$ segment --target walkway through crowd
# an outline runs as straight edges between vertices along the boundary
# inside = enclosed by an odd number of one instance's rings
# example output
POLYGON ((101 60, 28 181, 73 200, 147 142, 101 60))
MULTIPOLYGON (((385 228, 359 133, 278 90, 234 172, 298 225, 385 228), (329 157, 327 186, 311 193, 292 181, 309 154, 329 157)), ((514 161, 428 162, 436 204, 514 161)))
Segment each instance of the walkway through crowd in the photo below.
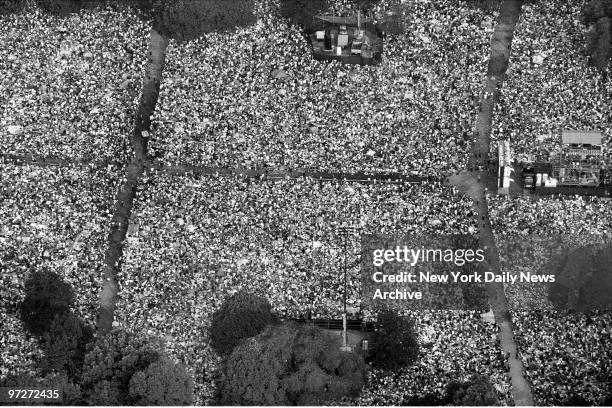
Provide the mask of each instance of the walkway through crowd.
MULTIPOLYGON (((509 64, 512 38, 521 12, 523 0, 503 0, 500 9, 500 16, 491 40, 491 51, 486 81, 482 96, 480 110, 477 123, 477 132, 478 138, 473 145, 469 162, 471 168, 475 168, 488 156, 490 149, 493 108, 498 101, 504 77, 509 64)), ((499 330, 500 346, 507 357, 514 401, 516 406, 535 405, 530 386, 524 376, 524 368, 518 356, 509 306, 502 283, 489 283, 486 288, 499 330)), ((489 248, 489 268, 499 274, 500 269, 500 259, 490 219, 485 184, 485 178, 489 175, 481 171, 464 172, 451 178, 452 182, 472 198, 479 223, 480 242, 483 248, 489 248)))
POLYGON ((105 333, 111 330, 114 319, 114 313, 119 289, 116 277, 120 270, 124 244, 131 215, 138 182, 144 171, 147 148, 146 139, 142 137, 142 131, 150 131, 150 118, 155 108, 159 92, 168 40, 151 28, 149 48, 142 95, 136 117, 134 131, 131 140, 134 152, 134 156, 127 168, 125 182, 118 192, 108 240, 108 247, 105 255, 104 278, 103 286, 100 295, 100 305, 97 320, 97 329, 99 333, 105 333))

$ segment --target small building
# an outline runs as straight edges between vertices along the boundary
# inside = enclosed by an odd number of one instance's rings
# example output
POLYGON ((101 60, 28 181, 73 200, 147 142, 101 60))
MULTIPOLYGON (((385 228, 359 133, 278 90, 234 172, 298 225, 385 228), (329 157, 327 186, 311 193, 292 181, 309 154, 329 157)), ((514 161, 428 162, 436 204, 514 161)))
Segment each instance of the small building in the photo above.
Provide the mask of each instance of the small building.
POLYGON ((349 64, 372 65, 381 61, 383 45, 382 33, 371 19, 362 19, 359 14, 355 16, 344 17, 321 15, 314 17, 317 21, 315 30, 310 36, 311 43, 313 50, 313 57, 318 60, 337 60, 349 64))

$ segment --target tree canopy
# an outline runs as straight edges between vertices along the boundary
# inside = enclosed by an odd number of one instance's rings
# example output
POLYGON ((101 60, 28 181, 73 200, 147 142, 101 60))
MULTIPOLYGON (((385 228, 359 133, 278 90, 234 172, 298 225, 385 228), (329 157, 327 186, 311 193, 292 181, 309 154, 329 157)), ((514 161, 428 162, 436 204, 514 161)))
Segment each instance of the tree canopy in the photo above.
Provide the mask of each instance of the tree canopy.
POLYGON ((365 365, 360 354, 340 352, 340 338, 311 325, 299 325, 291 323, 268 327, 263 333, 239 345, 228 358, 223 366, 218 388, 220 404, 232 405, 314 405, 358 395, 364 382, 365 372, 365 365))
POLYGON ((162 405, 166 406, 189 405, 193 405, 193 383, 191 378, 182 366, 171 361, 167 358, 161 358, 160 360, 152 364, 143 371, 136 372, 131 378, 129 382, 129 395, 135 405, 162 405))
POLYGON ((475 374, 464 382, 456 382, 450 383, 447 387, 447 394, 448 402, 457 406, 494 406, 499 405, 499 401, 495 389, 486 375, 475 374))
POLYGON ((592 0, 584 5, 582 12, 582 19, 584 23, 590 27, 587 38, 586 50, 592 62, 596 67, 605 72, 609 65, 612 54, 612 0, 592 0))
POLYGON ((248 26, 254 24, 256 20, 253 0, 138 0, 141 8, 151 13, 155 29, 166 37, 179 41, 189 41, 203 36, 207 33, 232 30, 238 27, 248 26))
POLYGON ((271 310, 271 306, 267 299, 260 296, 243 291, 240 291, 225 300, 225 301, 219 309, 214 312, 210 329, 209 329, 211 345, 219 354, 226 355, 230 353, 241 340, 257 335, 265 329, 268 325, 273 324, 276 320, 271 310))
POLYGON ((145 370, 153 363, 159 360, 161 356, 162 346, 158 341, 126 332, 122 330, 115 329, 105 335, 98 337, 88 347, 88 351, 84 359, 83 373, 82 378, 83 392, 88 403, 94 405, 131 405, 133 401, 129 393, 129 382, 135 373, 145 370))

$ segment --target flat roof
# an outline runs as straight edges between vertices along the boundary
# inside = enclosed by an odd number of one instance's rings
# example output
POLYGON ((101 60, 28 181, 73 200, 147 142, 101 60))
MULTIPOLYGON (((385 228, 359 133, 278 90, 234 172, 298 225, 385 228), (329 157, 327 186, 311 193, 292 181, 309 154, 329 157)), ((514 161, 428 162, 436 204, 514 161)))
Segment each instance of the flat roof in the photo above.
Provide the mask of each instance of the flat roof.
POLYGON ((598 131, 591 131, 569 130, 562 130, 562 144, 579 144, 602 145, 602 133, 598 131))

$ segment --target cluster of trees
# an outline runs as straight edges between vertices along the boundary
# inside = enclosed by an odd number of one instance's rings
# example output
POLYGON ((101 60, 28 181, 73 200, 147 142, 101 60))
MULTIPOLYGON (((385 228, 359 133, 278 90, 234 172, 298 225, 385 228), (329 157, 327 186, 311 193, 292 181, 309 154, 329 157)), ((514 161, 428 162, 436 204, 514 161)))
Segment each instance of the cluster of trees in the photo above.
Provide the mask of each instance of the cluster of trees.
MULTIPOLYGON (((266 299, 244 292, 239 292, 227 299, 221 308, 214 313, 210 333, 211 345, 224 359, 217 389, 219 402, 228 405, 305 405, 323 404, 357 396, 363 387, 367 365, 361 352, 341 352, 341 339, 338 335, 310 324, 282 323, 273 316, 270 305, 266 299)), ((372 351, 368 356, 368 361, 374 366, 389 369, 394 369, 414 363, 418 356, 417 334, 412 320, 391 311, 381 311, 372 341, 372 351)))
POLYGON ((75 299, 71 286, 55 273, 48 271, 35 271, 30 274, 25 283, 26 294, 18 309, 25 328, 38 340, 43 354, 35 375, 27 374, 17 374, 0 381, 0 386, 31 386, 63 390, 61 405, 186 405, 193 403, 193 385, 190 377, 183 367, 164 354, 163 345, 159 340, 134 334, 118 329, 106 334, 94 336, 94 330, 72 311, 75 299))
MULTIPOLYGON (((210 333, 211 346, 224 358, 217 383, 217 402, 224 405, 314 405, 336 403, 358 396, 364 384, 368 365, 388 370, 395 370, 414 364, 420 354, 414 320, 390 310, 383 310, 378 313, 371 344, 371 350, 364 361, 363 353, 340 351, 340 336, 310 324, 284 323, 275 318, 267 299, 245 292, 239 292, 226 300, 222 307, 214 313, 210 333)), ((446 395, 442 397, 433 395, 407 400, 404 405, 500 405, 496 392, 486 376, 476 375, 463 382, 454 382, 448 385, 446 395)))
MULTIPOLYGON (((44 355, 37 375, 16 375, 1 381, 0 386, 31 386, 63 389, 63 405, 188 405, 193 403, 193 382, 185 368, 168 357, 160 340, 128 332, 116 328, 107 333, 94 335, 93 329, 71 311, 75 298, 72 288, 60 276, 48 271, 38 271, 30 274, 25 283, 26 296, 18 308, 25 327, 39 340, 44 355)), ((365 382, 367 365, 362 352, 341 352, 340 335, 312 325, 278 321, 267 299, 241 290, 229 298, 213 315, 209 338, 211 346, 224 358, 217 380, 217 402, 228 405, 310 405, 340 402, 358 396, 365 382)), ((372 339, 372 350, 367 357, 368 364, 384 369, 393 370, 413 364, 418 358, 419 348, 413 320, 386 309, 379 313, 372 339)), ((468 405, 491 404, 497 400, 487 378, 475 377, 468 382, 451 384, 446 399, 437 399, 433 396, 407 401, 407 405, 438 403, 468 405)))
POLYGON ((582 19, 585 24, 590 27, 587 37, 587 41, 586 48, 593 64, 601 70, 605 75, 612 56, 612 0, 591 0, 585 6, 582 12, 582 19))
MULTIPOLYGON (((0 386, 31 386, 63 389, 63 405, 188 405, 193 403, 193 382, 185 368, 165 355, 163 343, 158 339, 139 335, 116 328, 105 334, 94 335, 93 329, 71 311, 75 298, 71 286, 49 270, 31 273, 25 283, 26 295, 19 308, 24 325, 40 342, 44 357, 40 363, 38 375, 16 375, 1 381, 0 386)), ((211 346, 224 358, 217 380, 217 402, 228 405, 310 405, 340 402, 358 396, 365 382, 367 366, 362 353, 341 351, 340 336, 312 325, 278 321, 267 299, 241 290, 229 298, 213 315, 209 338, 211 346)), ((393 370, 413 364, 418 357, 419 347, 413 320, 386 309, 379 313, 372 340, 372 351, 366 358, 375 367, 393 370)), ((476 378, 467 383, 452 384, 447 399, 423 398, 406 403, 425 405, 436 402, 476 405, 493 401, 494 394, 485 378, 476 378)))
POLYGON ((457 406, 493 406, 500 405, 494 387, 486 376, 478 374, 474 374, 466 381, 459 381, 453 382, 447 385, 446 396, 446 403, 457 406))
POLYGON ((222 405, 307 405, 322 404, 358 395, 364 383, 366 370, 365 362, 360 354, 340 352, 340 338, 313 325, 279 321, 271 312, 271 306, 265 298, 242 291, 228 298, 219 310, 214 313, 209 335, 211 345, 224 359, 217 383, 217 400, 222 405))
POLYGON ((340 351, 340 343, 339 338, 313 325, 288 323, 268 327, 265 331, 256 337, 243 342, 233 350, 224 363, 218 388, 219 402, 225 405, 318 405, 358 395, 364 383, 365 377, 365 364, 362 357, 356 353, 340 351))
POLYGON ((115 329, 105 335, 97 337, 88 348, 83 367, 82 386, 86 402, 91 405, 189 405, 193 403, 193 384, 190 376, 181 365, 174 362, 163 353, 163 344, 157 339, 140 336, 117 329, 115 329))

